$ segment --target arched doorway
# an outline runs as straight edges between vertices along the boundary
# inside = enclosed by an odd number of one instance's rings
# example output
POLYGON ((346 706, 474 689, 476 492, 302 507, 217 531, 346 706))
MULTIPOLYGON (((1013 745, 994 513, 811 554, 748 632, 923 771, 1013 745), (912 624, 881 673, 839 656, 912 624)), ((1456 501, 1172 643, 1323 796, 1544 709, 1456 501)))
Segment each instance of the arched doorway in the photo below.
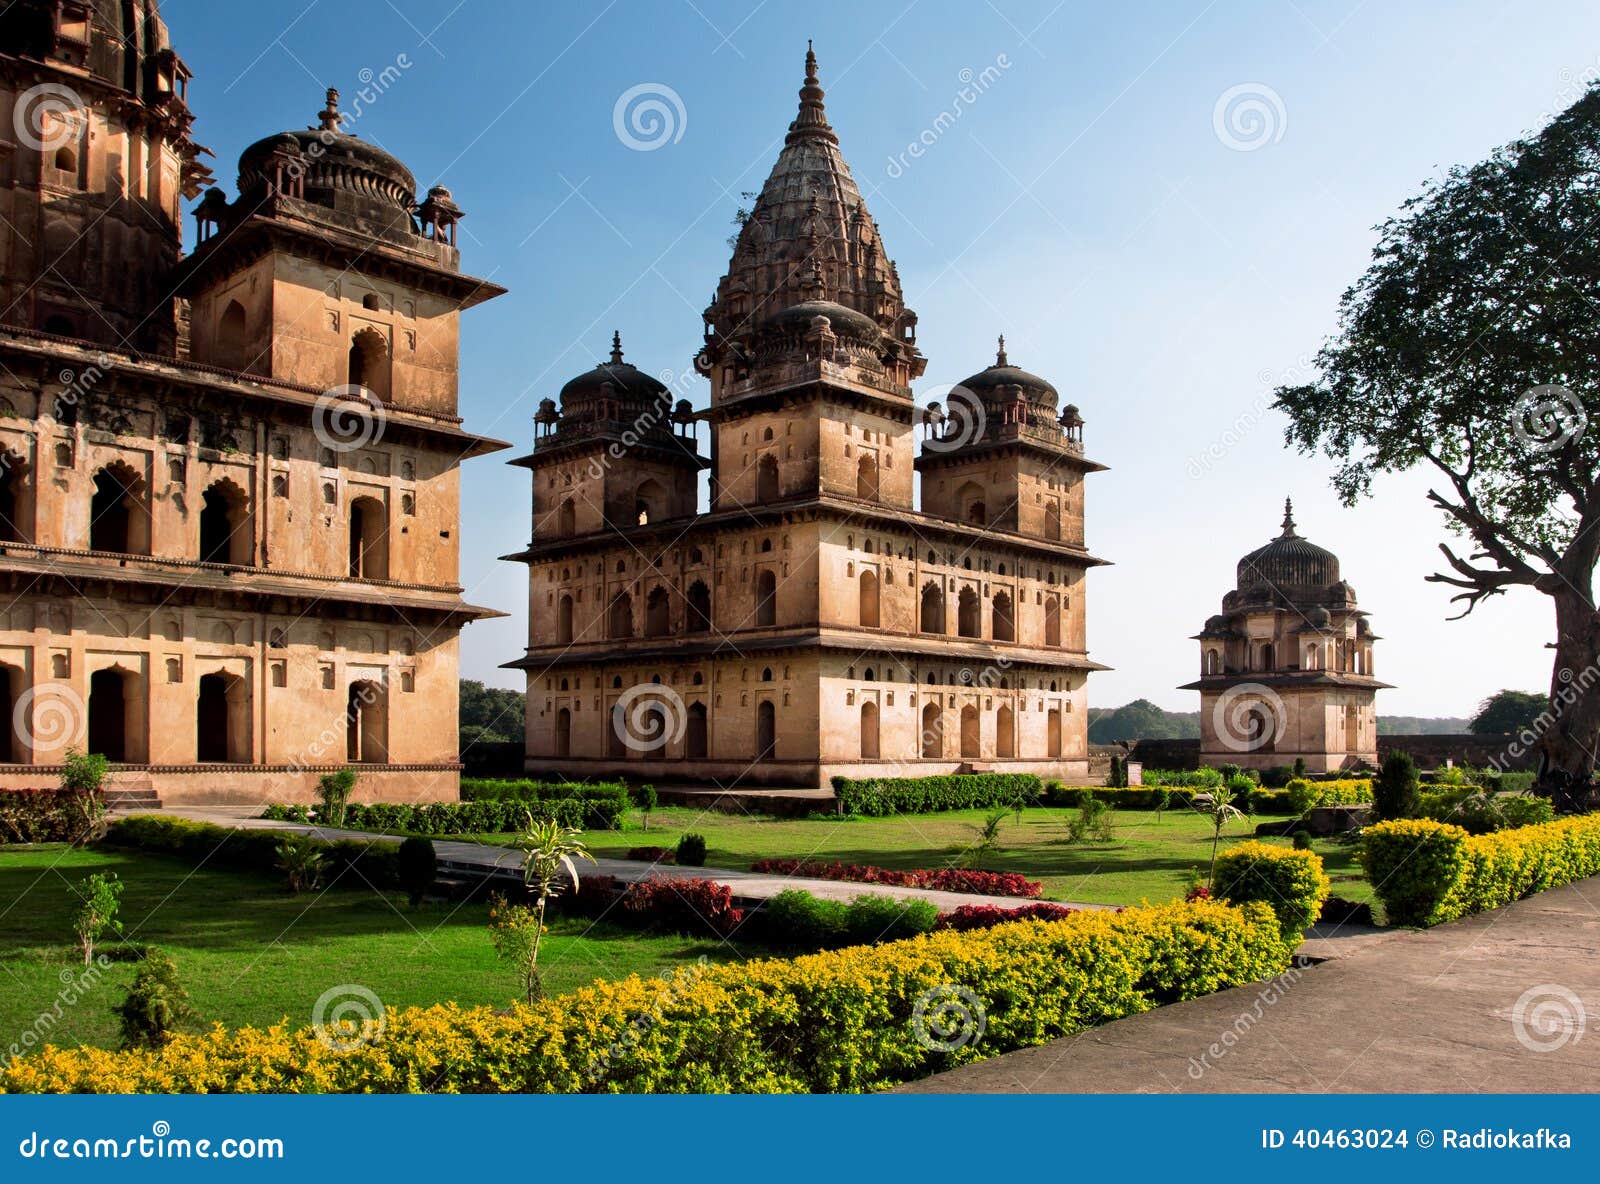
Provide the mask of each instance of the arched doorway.
POLYGON ((774 759, 776 747, 775 708, 772 700, 763 700, 758 704, 757 717, 757 734, 756 759, 761 760, 774 759))
POLYGON ((27 763, 30 759, 27 737, 31 733, 32 720, 17 720, 17 707, 27 687, 26 674, 22 668, 0 663, 0 706, 4 711, 3 719, 5 728, 4 743, 0 745, 0 760, 17 763, 27 763))
POLYGON ((635 521, 637 525, 646 525, 662 519, 666 516, 666 494, 662 486, 654 480, 646 480, 637 487, 635 494, 635 521))
POLYGON ((1015 628, 1013 603, 1010 595, 1004 592, 997 592, 992 599, 992 634, 995 641, 1011 642, 1015 640, 1015 628))
POLYGON ((571 595, 562 595, 558 602, 557 625, 557 642, 564 645, 573 643, 573 601, 571 595))
POLYGON ((776 501, 780 496, 779 472, 776 458, 770 453, 760 457, 757 468, 757 501, 762 503, 776 501))
POLYGON ((239 565, 249 565, 252 542, 246 509, 247 499, 243 491, 230 482, 219 481, 204 491, 199 521, 199 559, 203 562, 239 565))
POLYGON ((32 536, 32 487, 26 467, 20 455, 8 454, 2 459, 8 468, 0 482, 0 542, 29 542, 32 536))
POLYGON ((219 318, 217 326, 216 343, 219 362, 225 367, 244 370, 247 360, 245 356, 247 325, 245 309, 238 300, 231 300, 219 318))
POLYGON ((130 554, 147 554, 149 545, 148 522, 141 498, 144 483, 130 467, 117 463, 96 473, 90 511, 89 544, 91 550, 130 554))
POLYGON ((687 600, 688 606, 687 619, 689 632, 704 632, 711 630, 712 622, 711 596, 706 584, 697 580, 689 589, 687 600))
POLYGON ((387 517, 383 503, 375 498, 363 496, 353 499, 349 509, 349 573, 351 577, 363 579, 388 579, 387 517))
POLYGON ((689 759, 705 759, 708 754, 707 708, 703 702, 691 703, 688 709, 685 737, 685 756, 689 759))
POLYGON ((623 591, 612 600, 608 616, 609 637, 616 639, 624 639, 631 638, 633 634, 632 609, 631 595, 623 591))
POLYGON ((945 615, 944 596, 942 588, 937 582, 931 581, 924 585, 921 593, 919 629, 922 633, 945 633, 945 615))
POLYGON ((650 637, 659 637, 666 636, 671 633, 670 604, 668 593, 664 587, 657 586, 650 591, 647 598, 645 636, 650 637))
POLYGON ((983 488, 974 482, 966 482, 958 489, 956 495, 956 503, 957 513, 960 519, 974 525, 986 525, 987 516, 983 488))
POLYGON ((879 714, 877 704, 869 699, 861 704, 859 715, 860 719, 860 757, 864 760, 877 760, 880 754, 879 735, 879 714))
POLYGON ((346 721, 347 737, 347 758, 350 762, 369 764, 386 763, 388 759, 387 689, 377 680, 361 680, 351 683, 348 693, 346 721))
POLYGON ((569 498, 562 503, 558 511, 558 533, 562 536, 570 536, 576 533, 576 512, 574 502, 569 498))
POLYGON ((975 706, 968 705, 962 708, 960 715, 960 752, 963 759, 977 759, 981 754, 981 737, 979 712, 975 706))
POLYGON ((756 591, 757 600, 756 609, 756 626, 776 626, 776 577, 773 571, 766 569, 758 573, 756 591))
POLYGON ((958 598, 958 630, 959 636, 971 638, 981 637, 981 614, 978 594, 971 586, 961 588, 958 598))
POLYGON ((571 754, 571 713, 569 708, 563 707, 557 711, 555 730, 555 757, 560 758, 568 758, 571 754))
POLYGON ((940 759, 943 755, 942 718, 941 706, 931 701, 922 708, 921 719, 922 724, 920 754, 923 759, 940 759))
POLYGON ((1050 646, 1061 646, 1061 626, 1059 601, 1056 595, 1052 594, 1045 597, 1044 604, 1045 645, 1050 646))
POLYGON ((196 759, 203 763, 249 763, 251 759, 249 697, 247 684, 243 678, 226 672, 211 672, 199 678, 196 711, 196 759))
POLYGON ((859 624, 864 627, 877 628, 880 624, 880 603, 879 582, 876 573, 869 569, 864 569, 859 576, 859 624))
POLYGON ((90 753, 99 753, 114 762, 138 762, 144 759, 144 699, 137 675, 131 671, 113 667, 96 671, 91 675, 88 708, 88 745, 90 753))
POLYGON ((878 466, 876 458, 870 454, 863 453, 858 462, 856 495, 860 498, 876 501, 880 496, 878 466))
POLYGON ((1061 517, 1059 503, 1051 502, 1047 507, 1045 512, 1044 533, 1045 538, 1052 540, 1060 540, 1062 536, 1061 517))
POLYGON ((996 721, 996 757, 1001 758, 1015 758, 1014 714, 1010 706, 1002 705, 997 712, 996 721))
POLYGON ((388 344, 383 335, 374 328, 363 328, 353 337, 348 356, 348 384, 366 389, 379 400, 387 402, 390 392, 390 362, 388 344))
POLYGON ((1062 750, 1062 723, 1060 710, 1052 707, 1047 714, 1047 757, 1052 758, 1060 758, 1062 750))

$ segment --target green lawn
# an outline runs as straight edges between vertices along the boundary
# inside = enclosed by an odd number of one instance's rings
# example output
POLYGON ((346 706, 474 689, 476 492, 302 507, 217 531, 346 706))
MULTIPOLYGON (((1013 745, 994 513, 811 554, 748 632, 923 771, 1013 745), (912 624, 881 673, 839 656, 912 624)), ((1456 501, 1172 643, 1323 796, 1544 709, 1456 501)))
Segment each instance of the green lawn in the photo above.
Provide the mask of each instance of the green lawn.
MULTIPOLYGON (((649 831, 642 831, 635 811, 622 831, 586 831, 584 838, 595 854, 620 857, 633 846, 673 846, 680 834, 693 831, 707 838, 709 866, 743 869, 762 857, 807 857, 907 869, 952 866, 972 844, 985 813, 979 810, 854 820, 823 817, 789 820, 669 807, 652 812, 649 831)), ((1165 901, 1184 894, 1193 868, 1204 874, 1211 856, 1211 823, 1192 811, 1174 810, 1157 817, 1150 811, 1118 811, 1113 843, 1068 843, 1067 824, 1076 811, 1040 808, 1024 811, 1020 824, 1008 813, 996 847, 981 863, 986 870, 1018 871, 1043 882, 1047 899, 1122 904, 1165 901)), ((1353 848, 1318 840, 1315 845, 1333 882, 1334 895, 1371 902, 1371 890, 1354 861, 1353 848)), ((1253 836, 1254 819, 1227 826, 1222 845, 1253 836)), ((506 835, 466 836, 490 843, 507 843, 506 835)), ((1289 845, 1289 839, 1269 839, 1273 844, 1289 845)))
MULTIPOLYGON (((0 1057, 55 1004, 66 980, 82 967, 72 947, 71 920, 77 906, 73 886, 92 871, 115 871, 126 885, 121 912, 129 945, 158 945, 170 953, 202 1019, 232 1026, 289 1021, 292 1027, 308 1025, 320 994, 344 983, 371 989, 388 1009, 453 1000, 465 1005, 507 1005, 517 993, 516 980, 493 953, 485 923, 486 905, 432 903, 413 911, 401 897, 346 890, 292 897, 272 879, 241 873, 199 870, 161 856, 43 846, 0 849, 0 1057)), ((703 955, 718 961, 738 956, 728 945, 553 918, 540 959, 550 993, 562 993, 597 979, 663 973, 703 955)), ((49 1038, 57 1045, 115 1045, 118 1031, 110 1008, 124 997, 135 967, 123 959, 76 1004, 65 1007, 49 1038)))

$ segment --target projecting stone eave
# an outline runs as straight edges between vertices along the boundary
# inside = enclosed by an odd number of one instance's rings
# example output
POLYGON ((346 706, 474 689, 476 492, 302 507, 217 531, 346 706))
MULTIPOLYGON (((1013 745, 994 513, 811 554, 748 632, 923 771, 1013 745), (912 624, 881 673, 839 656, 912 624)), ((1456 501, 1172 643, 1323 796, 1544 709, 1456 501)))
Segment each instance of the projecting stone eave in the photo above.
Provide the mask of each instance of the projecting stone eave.
POLYGON ((1374 690, 1393 689, 1393 685, 1365 676, 1333 671, 1288 671, 1284 672, 1241 672, 1209 676, 1175 688, 1188 691, 1220 691, 1242 684, 1259 685, 1274 689, 1292 690, 1313 687, 1336 687, 1374 690))
POLYGON ((966 463, 976 457, 1026 452, 1045 457, 1054 463, 1062 463, 1085 473, 1110 471, 1110 466, 1088 459, 1081 451, 1062 445, 1047 444, 1021 437, 1003 440, 984 440, 949 451, 928 448, 926 444, 914 461, 914 467, 919 472, 933 471, 949 465, 966 463))
POLYGON ((906 423, 913 422, 917 410, 911 389, 888 383, 879 388, 852 378, 841 372, 829 374, 823 367, 829 364, 819 362, 806 373, 794 375, 720 399, 694 415, 697 420, 715 424, 733 416, 821 400, 848 406, 860 406, 906 423))

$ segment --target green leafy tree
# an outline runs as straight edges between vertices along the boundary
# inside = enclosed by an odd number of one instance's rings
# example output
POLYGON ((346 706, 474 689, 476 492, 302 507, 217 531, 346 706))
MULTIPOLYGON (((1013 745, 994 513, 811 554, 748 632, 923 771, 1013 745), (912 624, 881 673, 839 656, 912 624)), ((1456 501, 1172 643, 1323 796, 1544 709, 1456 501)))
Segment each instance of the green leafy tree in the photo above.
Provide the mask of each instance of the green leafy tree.
POLYGON ((1333 486, 1348 505, 1369 494, 1377 475, 1428 466, 1439 478, 1428 496, 1459 542, 1443 544, 1444 569, 1428 578, 1459 590, 1460 617, 1509 588, 1527 587, 1550 597, 1555 619, 1555 655, 1550 694, 1553 724, 1540 734, 1546 783, 1561 785, 1590 777, 1600 717, 1600 622, 1593 596, 1593 576, 1600 553, 1600 330, 1600 236, 1594 223, 1600 188, 1600 85, 1596 85, 1536 134, 1504 146, 1478 165, 1452 168, 1382 225, 1370 268, 1343 296, 1338 333, 1318 353, 1316 382, 1279 387, 1275 404, 1288 415, 1287 441, 1307 453, 1320 451, 1341 462, 1333 486))
POLYGON ((320 804, 317 821, 325 825, 336 827, 342 826, 345 820, 348 801, 358 779, 356 771, 348 767, 319 777, 316 787, 316 793, 320 804))
POLYGON ((176 964, 165 952, 153 947, 147 951, 124 1002, 111 1009, 119 1017, 122 1049, 160 1048, 193 1020, 196 1014, 187 992, 178 981, 176 964))
POLYGON ((1385 757, 1381 770, 1372 785, 1372 811, 1375 821, 1415 818, 1421 809, 1419 780, 1415 763, 1409 755, 1396 750, 1385 757))
POLYGON ((463 749, 477 743, 509 743, 523 740, 525 733, 525 696, 523 692, 486 686, 478 680, 461 680, 459 687, 459 712, 460 742, 463 749))
POLYGON ((1141 739, 1199 738, 1200 733, 1198 713, 1178 713, 1166 711, 1147 699, 1138 699, 1115 709, 1091 712, 1088 734, 1091 743, 1108 744, 1141 739))
POLYGON ((407 892, 409 902, 414 909, 420 907, 426 894, 433 886, 437 877, 437 856, 433 842, 426 837, 412 836, 401 841, 397 855, 397 870, 401 885, 407 892))
POLYGON ((1502 690, 1483 701, 1468 728, 1475 734, 1499 734, 1518 733, 1528 729, 1536 730, 1539 717, 1546 709, 1548 701, 1544 695, 1510 690, 1502 690))
POLYGON ((94 873, 82 880, 74 890, 81 904, 73 920, 77 949, 81 953, 84 967, 91 966, 95 944, 107 930, 120 935, 123 927, 117 916, 124 885, 115 873, 94 873))

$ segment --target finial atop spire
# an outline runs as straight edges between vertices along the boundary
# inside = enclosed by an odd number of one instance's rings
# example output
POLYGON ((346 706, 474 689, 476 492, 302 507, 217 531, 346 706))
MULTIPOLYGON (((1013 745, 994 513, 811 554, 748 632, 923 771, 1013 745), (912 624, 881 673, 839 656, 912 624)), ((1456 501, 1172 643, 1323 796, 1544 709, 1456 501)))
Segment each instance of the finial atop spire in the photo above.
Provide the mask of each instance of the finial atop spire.
POLYGON ((809 39, 805 63, 805 79, 799 94, 801 102, 798 116, 791 124, 785 144, 791 144, 808 139, 818 139, 837 144, 838 140, 827 121, 823 103, 825 93, 819 83, 816 58, 811 43, 809 39))
POLYGON ((620 330, 615 330, 613 337, 611 359, 611 364, 620 364, 623 359, 623 354, 620 341, 620 330))
POLYGON ((325 96, 326 104, 324 108, 318 115, 320 122, 319 130, 336 132, 340 131, 340 126, 344 118, 338 110, 339 91, 331 87, 326 90, 325 96))
POLYGON ((1292 498, 1286 497, 1285 502, 1282 537, 1287 538, 1297 537, 1292 511, 1292 498))
POLYGON ((1005 339, 1002 333, 998 338, 998 346, 995 366, 1008 366, 1009 364, 1005 346, 1005 339))

